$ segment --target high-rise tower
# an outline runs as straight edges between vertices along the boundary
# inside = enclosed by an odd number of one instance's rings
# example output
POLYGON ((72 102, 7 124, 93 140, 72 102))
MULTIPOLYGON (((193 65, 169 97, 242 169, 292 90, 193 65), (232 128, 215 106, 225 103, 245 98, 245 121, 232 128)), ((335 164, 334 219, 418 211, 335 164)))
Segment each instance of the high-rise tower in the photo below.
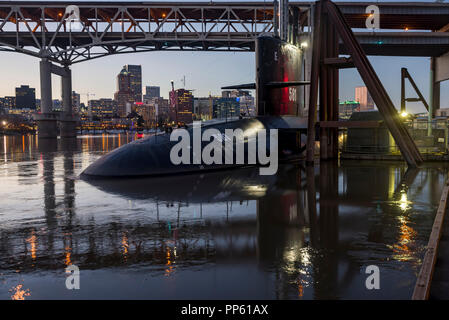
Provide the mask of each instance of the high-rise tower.
POLYGON ((123 68, 129 73, 130 79, 130 89, 133 96, 135 102, 142 102, 142 69, 141 65, 125 65, 123 68))

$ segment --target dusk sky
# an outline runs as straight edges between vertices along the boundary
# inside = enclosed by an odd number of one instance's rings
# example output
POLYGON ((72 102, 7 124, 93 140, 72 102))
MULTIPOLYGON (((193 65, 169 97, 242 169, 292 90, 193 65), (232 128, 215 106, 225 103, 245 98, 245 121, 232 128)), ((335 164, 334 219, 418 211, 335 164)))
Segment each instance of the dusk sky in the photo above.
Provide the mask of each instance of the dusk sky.
MULTIPOLYGON (((73 81, 73 90, 79 93, 94 93, 96 98, 112 98, 116 88, 116 77, 124 64, 137 64, 142 65, 143 77, 143 87, 150 85, 160 86, 162 95, 167 98, 170 88, 170 80, 175 80, 175 87, 183 87, 181 80, 185 74, 187 89, 194 89, 194 96, 206 96, 210 93, 214 95, 221 94, 220 86, 253 82, 255 77, 255 66, 254 53, 212 52, 161 52, 136 53, 106 57, 76 64, 72 66, 73 81)), ((400 104, 400 70, 402 66, 407 68, 426 98, 429 94, 429 58, 391 57, 370 57, 370 61, 398 109, 400 104)), ((0 52, 0 67, 3 75, 0 84, 0 96, 15 95, 15 87, 25 84, 35 88, 37 97, 40 97, 39 79, 39 59, 17 53, 10 53, 0 52)), ((354 87, 364 85, 355 68, 341 71, 340 82, 340 100, 354 99, 354 87)), ((443 82, 441 88, 441 107, 449 107, 449 86, 447 82, 443 82)), ((59 77, 53 75, 53 99, 60 98, 60 82, 59 77)), ((420 103, 408 103, 412 111, 424 113, 425 109, 420 103)), ((408 97, 413 94, 412 89, 408 87, 408 97)), ((82 103, 86 101, 86 95, 81 96, 82 103)))

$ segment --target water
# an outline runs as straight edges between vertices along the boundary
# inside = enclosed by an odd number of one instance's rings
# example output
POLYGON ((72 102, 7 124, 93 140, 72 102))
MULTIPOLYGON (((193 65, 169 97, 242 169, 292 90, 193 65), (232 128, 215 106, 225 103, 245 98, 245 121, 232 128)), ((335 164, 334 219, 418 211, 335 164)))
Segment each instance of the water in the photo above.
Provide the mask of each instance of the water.
POLYGON ((403 163, 346 161, 339 164, 330 162, 309 169, 296 165, 282 165, 276 176, 258 176, 258 169, 245 169, 191 176, 86 182, 78 178, 82 170, 103 154, 133 139, 132 135, 84 136, 74 140, 59 140, 55 143, 39 141, 35 136, 0 137, 0 299, 295 299, 410 299, 445 179, 447 169, 440 164, 428 165, 419 170, 407 171, 403 163), (67 290, 65 268, 73 263, 80 268, 80 290, 67 290), (366 290, 367 265, 377 265, 380 269, 380 290, 366 290))

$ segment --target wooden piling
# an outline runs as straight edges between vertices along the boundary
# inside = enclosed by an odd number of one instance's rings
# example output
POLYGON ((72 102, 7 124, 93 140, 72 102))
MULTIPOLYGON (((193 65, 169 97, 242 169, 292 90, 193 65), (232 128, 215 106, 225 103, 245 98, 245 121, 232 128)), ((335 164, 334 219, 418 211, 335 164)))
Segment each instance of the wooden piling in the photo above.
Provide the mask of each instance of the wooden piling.
POLYGON ((344 44, 351 56, 353 62, 373 98, 374 101, 384 119, 385 123, 390 131, 402 154, 409 166, 415 167, 422 163, 423 159, 419 151, 406 128, 399 117, 398 113, 381 82, 371 65, 364 52, 346 21, 343 15, 336 5, 332 2, 327 0, 322 0, 322 6, 326 8, 330 21, 338 33, 344 44))
POLYGON ((311 81, 309 99, 308 121, 307 144, 306 162, 308 165, 313 164, 314 160, 315 144, 315 129, 317 105, 319 72, 320 68, 321 26, 321 10, 322 6, 321 2, 317 2, 315 6, 314 19, 314 32, 312 52, 311 75, 311 81))
POLYGON ((412 297, 412 300, 427 300, 429 296, 432 279, 438 253, 438 248, 442 232, 443 224, 448 201, 449 189, 449 180, 447 180, 440 199, 440 203, 434 221, 432 229, 427 246, 421 269, 419 273, 412 297))

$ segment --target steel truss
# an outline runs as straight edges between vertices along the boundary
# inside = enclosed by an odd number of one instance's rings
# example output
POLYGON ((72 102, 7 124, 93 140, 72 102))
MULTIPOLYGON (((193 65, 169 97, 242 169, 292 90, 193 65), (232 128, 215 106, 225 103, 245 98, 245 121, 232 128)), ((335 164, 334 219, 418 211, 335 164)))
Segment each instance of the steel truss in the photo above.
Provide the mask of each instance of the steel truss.
MULTIPOLYGON (((60 3, 43 3, 33 4, 29 2, 13 4, 0 4, 0 47, 2 51, 16 51, 67 65, 108 55, 115 54, 161 50, 210 51, 253 51, 255 38, 262 34, 274 32, 273 13, 273 2, 249 4, 234 3, 190 3, 185 5, 171 4, 143 4, 133 3, 128 5, 116 6, 107 3, 97 4, 78 3, 80 24, 76 25, 69 20, 73 11, 67 11, 65 6, 60 3)), ((304 11, 309 9, 305 6, 304 11)))

